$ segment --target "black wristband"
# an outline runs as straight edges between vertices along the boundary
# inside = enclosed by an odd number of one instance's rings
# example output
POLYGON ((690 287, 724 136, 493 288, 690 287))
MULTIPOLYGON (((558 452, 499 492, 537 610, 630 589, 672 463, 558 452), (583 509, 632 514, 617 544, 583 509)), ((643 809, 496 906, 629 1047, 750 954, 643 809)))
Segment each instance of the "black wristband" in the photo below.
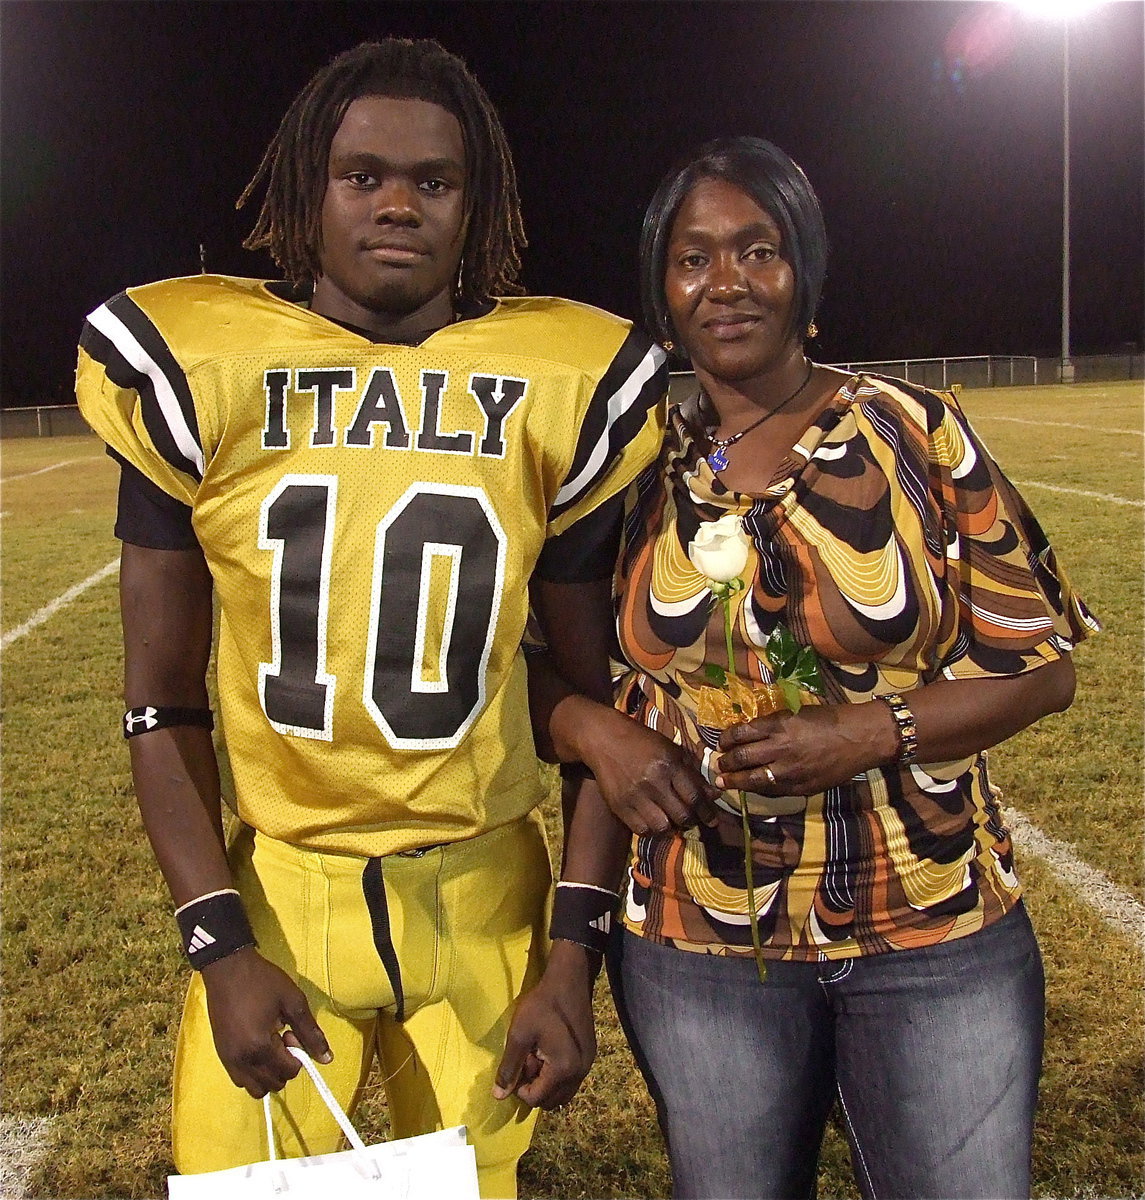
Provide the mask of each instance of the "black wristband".
POLYGON ((210 709, 166 706, 139 706, 127 710, 123 716, 123 737, 127 739, 161 728, 179 726, 195 726, 212 730, 214 726, 213 714, 210 709))
POLYGON ((239 894, 234 889, 226 889, 202 896, 178 908, 175 915, 182 936, 184 952, 193 968, 197 970, 223 958, 246 946, 257 944, 239 894))
POLYGON ((562 881, 557 884, 549 933, 552 940, 562 939, 571 941, 595 952, 604 953, 607 946, 614 912, 619 902, 619 894, 594 885, 562 881))

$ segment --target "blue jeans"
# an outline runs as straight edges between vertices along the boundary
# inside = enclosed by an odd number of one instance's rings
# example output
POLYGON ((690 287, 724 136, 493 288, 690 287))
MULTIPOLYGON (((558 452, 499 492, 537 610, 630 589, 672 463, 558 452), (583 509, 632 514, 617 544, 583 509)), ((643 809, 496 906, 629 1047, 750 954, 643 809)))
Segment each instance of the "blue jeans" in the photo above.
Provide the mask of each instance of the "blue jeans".
POLYGON ((819 1146, 836 1093, 839 1099, 862 1195, 883 1200, 1028 1197, 1031 1139, 1043 1043, 1044 977, 1037 942, 1022 904, 985 930, 941 945, 834 962, 769 962, 767 983, 760 985, 754 960, 700 955, 651 943, 624 931, 614 939, 608 969, 621 1020, 654 1100, 667 1144, 677 1198, 815 1197, 819 1146))

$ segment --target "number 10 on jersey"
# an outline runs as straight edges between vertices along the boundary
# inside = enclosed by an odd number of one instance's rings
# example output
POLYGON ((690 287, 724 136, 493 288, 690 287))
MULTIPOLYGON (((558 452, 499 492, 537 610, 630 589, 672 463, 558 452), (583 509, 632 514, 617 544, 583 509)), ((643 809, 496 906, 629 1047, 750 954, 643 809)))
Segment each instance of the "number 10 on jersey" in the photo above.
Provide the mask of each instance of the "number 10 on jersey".
MULTIPOLYGON (((389 745, 395 749, 432 750, 455 748, 472 726, 486 703, 488 664, 502 599, 507 537, 485 493, 481 488, 420 482, 412 484, 376 525, 363 704, 389 745), (432 601, 443 580, 447 581, 444 605, 432 601)), ((338 483, 337 475, 285 475, 261 505, 259 547, 274 554, 269 602, 273 662, 260 664, 259 689, 263 710, 274 728, 284 734, 332 741, 336 677, 326 669, 338 483)))

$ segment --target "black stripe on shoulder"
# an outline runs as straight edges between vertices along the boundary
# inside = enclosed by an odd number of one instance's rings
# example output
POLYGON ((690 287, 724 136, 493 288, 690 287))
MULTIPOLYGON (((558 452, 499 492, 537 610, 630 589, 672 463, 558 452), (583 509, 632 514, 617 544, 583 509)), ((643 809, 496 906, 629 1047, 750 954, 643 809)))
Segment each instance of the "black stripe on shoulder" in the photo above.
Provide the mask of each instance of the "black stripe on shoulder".
POLYGON ((188 436, 202 458, 202 442, 192 393, 185 373, 158 330, 139 306, 124 291, 102 306, 125 327, 142 352, 142 361, 134 348, 119 344, 115 336, 96 327, 99 310, 89 316, 81 336, 80 345, 91 357, 102 364, 109 379, 120 387, 136 390, 140 396, 144 424, 157 449, 172 467, 201 481, 203 471, 189 453, 188 436), (166 393, 164 403, 160 403, 159 388, 166 393), (182 421, 171 411, 172 400, 182 421), (181 422, 184 429, 176 432, 181 422))
POLYGON ((652 344, 648 336, 633 327, 628 334, 597 385, 581 426, 576 452, 567 477, 572 480, 579 474, 601 437, 605 435, 609 401, 639 365, 652 344))
POLYGON ((667 392, 668 382, 667 357, 645 333, 634 327, 629 332, 595 389, 582 423, 574 456, 562 489, 569 494, 559 496, 550 513, 550 521, 575 503, 602 477, 609 471, 628 444, 640 433, 651 411, 667 392), (613 398, 627 386, 650 354, 654 354, 658 360, 639 385, 632 384, 635 390, 622 411, 617 413, 613 398))

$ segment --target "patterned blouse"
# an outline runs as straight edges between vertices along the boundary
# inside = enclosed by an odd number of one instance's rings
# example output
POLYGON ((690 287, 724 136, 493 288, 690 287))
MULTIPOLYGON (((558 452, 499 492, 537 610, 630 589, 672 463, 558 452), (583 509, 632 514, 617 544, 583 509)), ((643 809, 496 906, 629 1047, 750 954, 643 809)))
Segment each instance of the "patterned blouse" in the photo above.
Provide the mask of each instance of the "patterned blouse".
MULTIPOLYGON (((723 612, 686 553, 700 523, 737 513, 752 541, 742 589, 732 599, 735 672, 754 684, 772 678, 760 648, 779 620, 819 655, 826 704, 858 703, 936 680, 1018 674, 1054 661, 1099 625, 1072 591, 1037 521, 973 432, 953 396, 862 374, 847 381, 781 464, 771 485, 759 497, 729 491, 708 466, 679 410, 673 410, 660 460, 631 489, 616 583, 620 641, 628 669, 619 681, 618 708, 692 750, 712 778, 719 731, 697 725, 696 697, 709 663, 727 667, 723 612)), ((936 943, 963 936, 999 919, 1021 894, 984 751, 963 760, 872 769, 780 816, 764 797, 749 797, 755 895, 765 956, 798 960, 843 958, 936 943)), ((739 797, 724 795, 716 826, 636 838, 625 920, 631 932, 683 949, 716 954, 751 954, 739 797)))

